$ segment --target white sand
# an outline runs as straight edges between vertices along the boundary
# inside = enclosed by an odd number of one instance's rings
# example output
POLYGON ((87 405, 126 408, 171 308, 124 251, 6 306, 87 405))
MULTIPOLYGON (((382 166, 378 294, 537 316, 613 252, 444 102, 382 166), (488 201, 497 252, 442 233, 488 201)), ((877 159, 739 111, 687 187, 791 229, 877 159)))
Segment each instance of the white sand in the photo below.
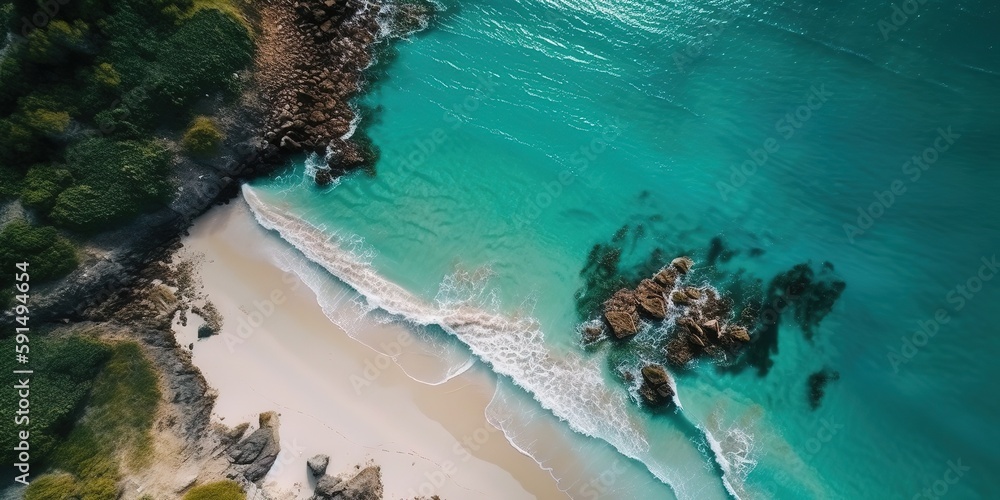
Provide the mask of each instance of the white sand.
MULTIPOLYGON (((315 294, 292 274, 281 271, 275 257, 288 249, 286 244, 257 225, 243 199, 215 208, 199 220, 185 239, 181 256, 198 259, 202 291, 216 306, 225 320, 222 334, 197 342, 192 337, 201 319, 190 315, 188 327, 177 331, 179 343, 195 343, 193 359, 218 394, 214 417, 231 426, 245 421, 255 425, 259 412, 274 410, 280 413, 281 454, 265 481, 267 489, 281 497, 309 498, 313 483, 304 464, 309 457, 322 453, 331 457, 328 473, 336 475, 372 462, 381 465, 386 499, 438 495, 446 499, 475 499, 566 498, 549 474, 510 445, 501 432, 487 422, 484 411, 496 388, 494 375, 477 363, 463 374, 435 387, 415 381, 383 355, 358 342, 328 320, 318 304, 315 294)), ((379 336, 391 336, 399 326, 371 324, 369 328, 385 328, 379 336)))

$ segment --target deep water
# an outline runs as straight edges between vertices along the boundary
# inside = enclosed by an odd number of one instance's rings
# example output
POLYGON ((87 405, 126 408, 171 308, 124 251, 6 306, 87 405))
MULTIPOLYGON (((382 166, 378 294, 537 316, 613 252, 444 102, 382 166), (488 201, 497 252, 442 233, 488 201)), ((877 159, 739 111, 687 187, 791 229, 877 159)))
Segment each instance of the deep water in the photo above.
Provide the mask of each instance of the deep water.
MULTIPOLYGON (((515 442, 542 463, 561 453, 578 454, 598 464, 629 456, 615 473, 625 478, 596 490, 560 483, 574 498, 719 498, 917 498, 925 492, 955 498, 1000 497, 997 419, 1000 335, 994 316, 1000 296, 995 257, 1000 251, 1000 135, 1000 6, 992 1, 914 2, 897 13, 892 2, 810 0, 739 2, 448 0, 432 29, 397 45, 394 59, 359 105, 370 110, 363 125, 382 153, 374 175, 355 173, 331 188, 317 188, 306 177, 311 162, 299 163, 250 189, 264 204, 323 229, 330 251, 350 252, 351 272, 329 268, 376 304, 421 323, 439 323, 505 378, 495 416, 515 442), (723 366, 704 361, 675 375, 681 411, 653 412, 642 409, 616 371, 655 357, 662 330, 640 333, 633 349, 609 343, 582 348, 578 328, 607 293, 682 254, 696 259, 695 279, 713 283, 738 306, 772 311, 773 322, 756 325, 754 346, 741 360, 723 366), (516 436, 531 421, 574 436, 575 449, 532 449, 516 436), (380 300, 390 281, 405 291, 380 300)), ((287 224, 282 235, 296 245, 324 244, 297 239, 287 224)))

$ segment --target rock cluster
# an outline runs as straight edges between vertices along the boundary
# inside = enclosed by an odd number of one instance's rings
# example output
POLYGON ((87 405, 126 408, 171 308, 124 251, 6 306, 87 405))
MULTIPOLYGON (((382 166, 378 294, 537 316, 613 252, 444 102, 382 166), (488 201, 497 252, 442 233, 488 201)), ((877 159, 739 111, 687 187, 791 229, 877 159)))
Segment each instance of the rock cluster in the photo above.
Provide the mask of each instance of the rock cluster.
POLYGON ((317 480, 312 500, 380 500, 383 495, 383 488, 380 467, 372 465, 365 468, 349 479, 345 480, 329 475, 324 475, 317 480))
POLYGON ((231 465, 227 472, 227 477, 234 479, 241 475, 250 482, 258 482, 267 474, 280 451, 280 441, 278 433, 278 418, 275 412, 266 412, 259 415, 259 428, 227 450, 227 454, 231 465))
POLYGON ((321 455, 317 455, 307 460, 307 466, 313 477, 319 477, 324 475, 328 466, 330 458, 328 455, 321 455))
POLYGON ((283 155, 299 153, 316 153, 327 157, 327 169, 320 169, 316 179, 320 184, 327 184, 335 177, 360 166, 374 164, 376 152, 363 138, 344 139, 352 133, 355 113, 349 102, 361 89, 365 69, 372 63, 374 47, 378 40, 381 22, 411 30, 426 25, 431 9, 415 7, 401 8, 379 6, 363 0, 271 0, 265 10, 264 35, 276 41, 261 49, 257 66, 267 68, 267 72, 259 72, 267 109, 271 110, 265 121, 266 149, 280 151, 283 155), (389 12, 390 19, 379 18, 389 12))
POLYGON ((663 320, 666 316, 668 306, 666 293, 674 287, 679 275, 686 274, 693 264, 691 260, 685 257, 672 260, 670 265, 662 269, 650 279, 643 279, 635 290, 620 289, 608 300, 604 304, 604 311, 603 316, 615 337, 622 339, 637 334, 641 324, 640 313, 652 319, 663 320))
POLYGON ((640 387, 639 392, 648 405, 655 406, 660 406, 673 402, 673 398, 675 393, 671 382, 671 378, 663 366, 655 364, 651 364, 643 367, 641 371, 643 382, 640 387))

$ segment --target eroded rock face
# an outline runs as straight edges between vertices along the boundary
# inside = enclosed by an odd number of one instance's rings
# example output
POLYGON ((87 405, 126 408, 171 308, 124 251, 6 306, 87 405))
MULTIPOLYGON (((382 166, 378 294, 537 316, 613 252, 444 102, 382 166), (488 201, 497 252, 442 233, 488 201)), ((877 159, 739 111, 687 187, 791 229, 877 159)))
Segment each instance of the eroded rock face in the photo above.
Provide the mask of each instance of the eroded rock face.
POLYGON ((641 371, 643 382, 639 390, 640 394, 647 403, 652 406, 660 406, 673 402, 674 391, 671 385, 671 380, 669 375, 663 366, 654 364, 650 364, 643 367, 641 371))
POLYGON ((634 292, 627 289, 620 289, 607 301, 604 304, 604 317, 616 337, 620 339, 634 335, 639 331, 640 321, 638 310, 638 302, 634 292))

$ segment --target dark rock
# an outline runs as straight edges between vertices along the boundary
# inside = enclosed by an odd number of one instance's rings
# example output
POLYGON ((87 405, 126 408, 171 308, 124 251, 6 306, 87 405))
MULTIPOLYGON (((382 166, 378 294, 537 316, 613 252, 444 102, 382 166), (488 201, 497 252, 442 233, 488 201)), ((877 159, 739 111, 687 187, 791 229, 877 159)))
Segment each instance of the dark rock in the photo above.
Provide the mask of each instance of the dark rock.
POLYGON ((328 455, 324 455, 317 455, 307 460, 307 466, 309 470, 314 477, 319 477, 325 474, 330 458, 328 455))
POLYGON ((640 320, 637 308, 638 306, 637 300, 634 292, 627 289, 620 289, 609 299, 604 304, 604 317, 616 337, 620 339, 636 334, 639 330, 640 320))
POLYGON ((685 306, 689 305, 693 302, 689 296, 685 292, 681 290, 677 290, 672 292, 670 298, 673 303, 678 306, 685 306))
POLYGON ((718 319, 713 319, 706 322, 702 325, 702 329, 706 335, 709 340, 715 342, 721 340, 721 333, 718 319))
POLYGON ((669 375, 663 366, 652 364, 643 367, 641 371, 643 383, 639 390, 640 394, 648 404, 655 406, 659 406, 673 402, 674 391, 671 385, 671 380, 669 375))
POLYGON ((326 186, 332 183, 334 178, 332 173, 330 169, 318 169, 315 174, 315 181, 318 186, 326 186))
POLYGON ((227 451, 231 462, 230 469, 234 475, 242 474, 248 481, 257 482, 263 479, 273 464, 280 450, 280 439, 278 433, 278 418, 275 412, 265 412, 259 416, 259 428, 237 444, 227 451))
POLYGON ((658 272, 653 278, 654 281, 660 285, 666 290, 672 289, 676 283, 677 275, 677 270, 672 267, 665 267, 658 272))
POLYGON ((206 323, 198 327, 197 334, 197 338, 206 338, 216 334, 215 330, 211 326, 206 323))
POLYGON ((600 322, 592 322, 584 325, 581 329, 584 344, 591 344, 600 341, 605 335, 605 330, 603 326, 600 322))

